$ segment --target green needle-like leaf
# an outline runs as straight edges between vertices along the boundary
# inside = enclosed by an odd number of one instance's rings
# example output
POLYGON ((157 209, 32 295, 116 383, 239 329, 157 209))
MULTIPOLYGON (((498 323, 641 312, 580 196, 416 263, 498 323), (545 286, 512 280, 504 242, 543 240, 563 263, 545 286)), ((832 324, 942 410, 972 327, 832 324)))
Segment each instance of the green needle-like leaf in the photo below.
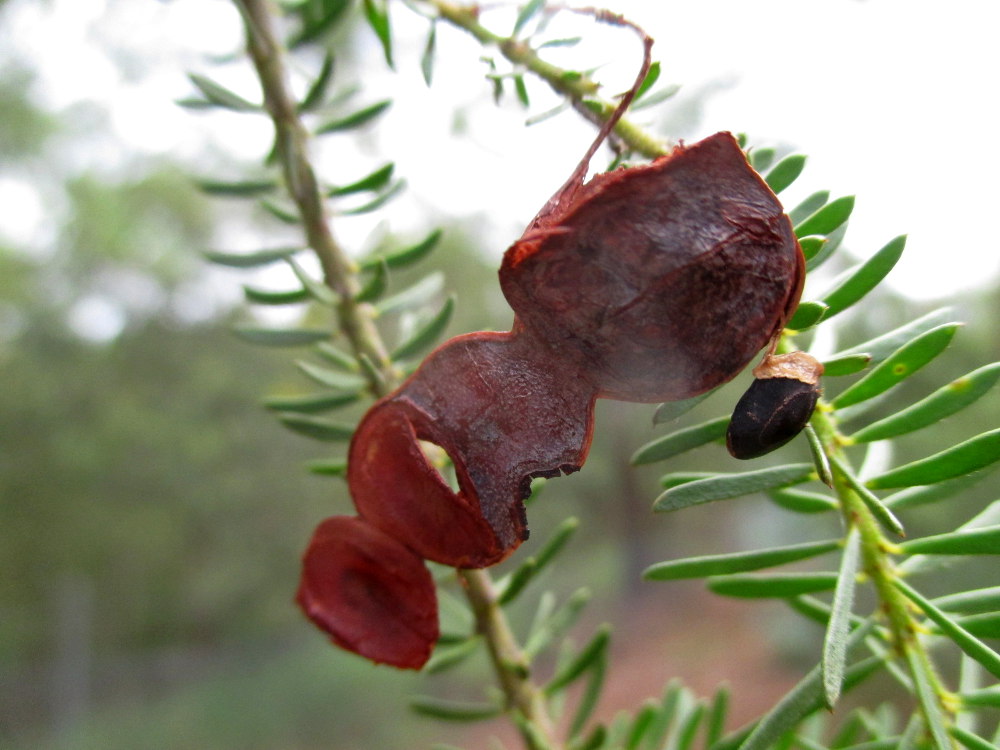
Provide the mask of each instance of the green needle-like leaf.
POLYGON ((824 494, 791 489, 776 489, 768 492, 768 496, 779 506, 798 513, 816 513, 836 510, 840 507, 836 499, 824 494))
POLYGON ((603 689, 607 670, 608 655, 606 649, 603 649, 593 663, 589 671, 589 677, 579 701, 571 723, 569 733, 570 737, 576 737, 582 732, 597 706, 603 689))
POLYGON ((296 277, 312 298, 318 302, 329 307, 335 306, 338 302, 338 296, 336 292, 324 283, 314 278, 293 258, 289 256, 286 260, 296 277))
POLYGON ((626 750, 636 750, 640 747, 643 740, 652 726, 660 707, 658 703, 649 698, 637 713, 628 733, 625 743, 626 750))
POLYGON ((455 297, 453 295, 448 297, 443 307, 434 317, 429 320, 408 339, 399 345, 391 354, 392 360, 400 360, 409 358, 423 351, 433 345, 444 331, 453 314, 455 303, 455 297))
POLYGON ((946 450, 923 459, 902 466, 869 480, 866 484, 869 488, 880 489, 932 484, 964 475, 982 468, 1000 460, 1000 429, 996 429, 977 436, 946 450))
POLYGON ((579 520, 573 517, 564 520, 552 535, 536 554, 524 560, 499 587, 500 592, 496 601, 502 606, 514 601, 519 594, 555 557, 562 549, 579 527, 579 520))
POLYGON ((1000 612, 993 612, 961 617, 957 621, 958 624, 974 636, 981 638, 1000 639, 1000 612))
POLYGON ((870 424, 850 436, 854 442, 865 442, 885 439, 912 432, 935 423, 971 405, 993 387, 1000 378, 1000 363, 994 363, 978 369, 946 385, 919 402, 877 422, 870 424))
POLYGON ((551 695, 566 687, 577 679, 598 660, 604 657, 610 638, 610 626, 602 625, 592 639, 579 653, 576 657, 559 669, 553 678, 544 688, 546 694, 551 695))
POLYGON ((191 81, 199 90, 209 104, 238 112, 260 112, 264 109, 258 104, 253 103, 236 94, 227 88, 207 77, 197 74, 189 74, 188 76, 191 81))
POLYGON ((650 66, 648 71, 644 79, 637 90, 633 98, 633 103, 638 101, 655 85, 661 74, 661 63, 658 61, 653 61, 650 66))
POLYGON ((749 161, 754 170, 761 173, 769 167, 773 161, 776 154, 775 148, 765 147, 763 148, 752 148, 748 155, 749 161))
POLYGON ((918 336, 892 354, 861 379, 840 393, 832 402, 832 406, 837 409, 856 404, 879 395, 898 384, 938 356, 949 344, 960 324, 946 324, 932 329, 918 336))
POLYGON ((265 290, 245 285, 243 289, 246 300, 253 303, 274 306, 293 304, 299 304, 309 301, 310 297, 308 290, 302 288, 286 291, 277 291, 265 290))
POLYGON ((922 610, 927 617, 965 653, 996 677, 1000 679, 1000 656, 955 622, 950 617, 906 583, 901 578, 897 578, 892 581, 902 593, 922 610))
POLYGON ((724 729, 729 711, 730 701, 730 689, 723 684, 716 692, 712 702, 707 720, 705 747, 710 749, 723 735, 724 729))
POLYGON ((964 706, 975 708, 984 706, 991 707, 1000 708, 1000 686, 995 687, 971 691, 962 694, 961 699, 964 706))
POLYGON ((252 180, 232 182, 209 180, 199 180, 197 184, 200 189, 206 193, 212 195, 231 197, 253 197, 270 192, 277 188, 278 184, 277 180, 271 179, 264 180, 252 180))
POLYGON ((394 68, 392 39, 390 25, 389 8, 387 0, 364 0, 363 5, 364 15, 370 26, 375 33, 383 49, 384 56, 387 64, 390 69, 394 68))
MULTIPOLYGON (((789 211, 787 213, 793 225, 797 225, 813 214, 825 205, 829 199, 830 191, 817 191, 806 198, 800 203, 789 211)), ((799 236, 800 242, 803 237, 799 236)))
POLYGON ((644 571, 643 577, 649 580, 672 580, 712 576, 759 570, 821 555, 839 548, 839 540, 827 540, 783 547, 745 552, 687 558, 654 564, 644 571))
POLYGON ((380 298, 385 292, 388 286, 388 264, 384 261, 376 266, 373 274, 355 298, 356 302, 373 302, 380 298))
POLYGON ((210 262, 229 267, 246 269, 261 267, 281 261, 301 251, 302 247, 292 247, 261 250, 249 253, 233 253, 214 251, 206 251, 202 254, 210 262))
POLYGON ((410 309, 424 305, 439 293, 444 285, 444 275, 438 272, 433 272, 411 286, 393 295, 382 300, 375 305, 375 309, 382 315, 406 309, 410 309))
POLYGON ((825 237, 815 236, 799 238, 799 243, 803 253, 804 258, 809 262, 814 258, 819 257, 823 250, 829 243, 825 237))
POLYGON ((631 458, 632 465, 642 465, 668 459, 692 449, 724 437, 729 421, 729 416, 724 416, 690 427, 675 432, 652 441, 641 447, 635 452, 631 458))
POLYGON ((975 590, 960 592, 939 597, 933 600, 933 604, 943 610, 964 613, 1000 612, 1000 586, 994 586, 975 590))
POLYGON ((894 493, 884 499, 884 503, 890 508, 897 509, 909 508, 941 501, 952 497, 970 488, 992 474, 992 470, 988 470, 965 475, 928 485, 910 486, 894 493))
POLYGON ((892 240, 869 259, 856 268, 840 283, 834 288, 820 297, 827 304, 828 310, 825 317, 828 319, 856 303, 877 286, 892 269, 900 258, 905 246, 906 236, 899 236, 892 240))
POLYGON ((351 208, 343 209, 339 210, 339 213, 346 216, 354 216, 366 214, 378 210, 403 192, 406 188, 406 184, 405 180, 397 180, 373 199, 362 204, 351 208))
POLYGON ((899 546, 905 554, 973 555, 1000 555, 1000 525, 971 529, 965 529, 943 534, 915 539, 904 542, 899 546))
POLYGON ((323 476, 328 476, 345 477, 347 472, 347 462, 343 459, 322 459, 309 462, 306 466, 307 470, 311 473, 323 476))
POLYGON ((237 327, 232 330, 238 337, 253 344, 277 347, 291 347, 304 346, 328 339, 331 335, 329 330, 323 329, 268 329, 253 327, 237 327))
POLYGON ((443 234, 442 230, 436 229, 429 234, 426 238, 415 244, 390 253, 374 255, 364 259, 359 264, 363 270, 375 267, 384 261, 390 269, 394 269, 412 264, 426 257, 436 246, 443 234))
POLYGON ((770 574, 737 574, 708 578, 707 587, 716 594, 741 598, 784 598, 830 590, 837 585, 837 573, 774 573, 770 574))
POLYGON ((873 365, 881 362, 904 345, 920 335, 949 321, 952 311, 948 308, 939 308, 890 332, 845 350, 833 356, 838 357, 863 353, 869 355, 873 365))
POLYGON ((324 58, 320 72, 309 88, 299 107, 299 113, 305 113, 313 111, 322 105, 326 97, 329 85, 332 80, 334 68, 334 58, 331 52, 327 52, 324 58))
POLYGON ((698 730, 705 715, 705 703, 699 702, 695 706, 688 714, 680 725, 675 746, 679 750, 689 750, 692 746, 698 730))
POLYGON ((803 170, 807 159, 806 155, 794 154, 781 159, 767 174, 765 180, 770 187, 776 194, 781 192, 792 184, 799 176, 803 170))
POLYGON ((333 410, 356 402, 360 397, 358 393, 327 393, 322 393, 299 396, 270 397, 264 401, 265 408, 275 411, 285 411, 303 413, 315 413, 333 410))
POLYGON ((321 342, 315 346, 316 353, 322 357, 328 362, 335 365, 340 369, 346 372, 357 373, 360 368, 357 358, 352 355, 345 352, 338 348, 330 342, 321 342))
POLYGON ((354 425, 337 422, 323 418, 299 414, 286 414, 279 416, 279 421, 288 428, 305 436, 322 441, 347 441, 353 436, 354 425))
POLYGON ((883 527, 899 536, 905 536, 905 530, 901 523, 887 506, 866 486, 859 479, 850 468, 835 456, 831 456, 830 461, 846 484, 855 492, 875 518, 883 527))
POLYGON ((834 593, 831 613, 824 640, 821 665, 826 706, 832 710, 839 699, 846 668, 847 646, 854 600, 855 585, 861 557, 860 535, 857 527, 852 527, 847 537, 834 593))
POLYGON ((993 743, 986 740, 956 725, 953 725, 948 728, 948 732, 961 743, 961 745, 969 750, 996 750, 997 746, 993 743))
POLYGON ((807 301, 799 304, 796 311, 786 324, 786 328, 795 331, 804 331, 816 325, 827 316, 827 305, 821 301, 807 301))
POLYGON ((863 370, 868 367, 872 360, 871 356, 865 353, 855 354, 836 355, 822 363, 824 367, 823 375, 827 377, 845 376, 854 374, 863 370))
POLYGON ((654 503, 654 511, 659 512, 669 511, 717 500, 729 499, 752 493, 788 486, 806 481, 815 475, 813 464, 794 464, 734 474, 721 474, 691 481, 669 489, 660 495, 654 503))
POLYGON ((910 647, 905 649, 905 654, 917 697, 922 709, 922 714, 932 739, 935 750, 951 750, 952 745, 949 739, 942 710, 933 686, 936 678, 931 672, 928 664, 914 648, 910 647))
POLYGON ((385 112, 391 105, 391 100, 382 100, 345 116, 328 121, 317 128, 315 132, 318 135, 340 132, 361 127, 385 112))
POLYGON ((357 374, 339 371, 320 366, 304 360, 300 360, 295 363, 304 374, 319 384, 342 391, 355 393, 364 388, 367 383, 363 377, 357 374))
POLYGON ((443 720, 461 722, 478 721, 492 718, 503 713, 503 707, 492 703, 479 703, 451 701, 428 696, 417 696, 411 700, 410 706, 416 713, 426 716, 443 720))
POLYGON ((479 649, 482 642, 479 637, 473 636, 462 641, 444 646, 438 646, 427 663, 423 668, 423 673, 432 674, 443 672, 462 663, 479 649))
POLYGON ((395 169, 395 163, 390 162, 359 179, 348 184, 328 189, 326 194, 330 197, 337 197, 362 192, 379 190, 389 183, 395 169))
POLYGON ((563 605, 548 617, 543 618, 532 631, 525 643, 524 652, 530 658, 536 656, 572 627, 579 617, 583 609, 593 596, 587 588, 580 588, 571 595, 563 605))
POLYGON ((819 209, 795 226, 795 236, 804 237, 812 235, 828 235, 847 221, 852 213, 854 205, 854 196, 847 196, 833 201, 819 209))
POLYGON ((528 0, 521 8, 517 15, 513 29, 512 36, 517 36, 527 24, 533 18, 541 11, 545 4, 544 0, 528 0))

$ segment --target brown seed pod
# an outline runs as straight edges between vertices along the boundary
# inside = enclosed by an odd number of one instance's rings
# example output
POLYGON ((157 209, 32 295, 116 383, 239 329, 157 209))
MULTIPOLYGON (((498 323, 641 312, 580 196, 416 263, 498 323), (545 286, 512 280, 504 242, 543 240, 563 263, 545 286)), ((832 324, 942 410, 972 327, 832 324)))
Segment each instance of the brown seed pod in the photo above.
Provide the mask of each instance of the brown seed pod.
POLYGON ((821 392, 819 381, 823 368, 819 362, 805 352, 794 352, 786 355, 768 355, 759 367, 754 369, 755 380, 736 404, 727 432, 727 447, 731 455, 738 459, 756 458, 777 449, 799 434, 809 421, 821 392))

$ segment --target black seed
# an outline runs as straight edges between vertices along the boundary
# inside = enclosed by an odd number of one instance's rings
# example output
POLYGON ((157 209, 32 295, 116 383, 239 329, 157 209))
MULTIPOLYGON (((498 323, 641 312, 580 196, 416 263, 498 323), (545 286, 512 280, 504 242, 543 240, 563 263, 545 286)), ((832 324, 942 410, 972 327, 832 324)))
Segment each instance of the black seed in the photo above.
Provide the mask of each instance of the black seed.
POLYGON ((813 411, 820 393, 820 386, 789 378, 769 378, 755 380, 736 405, 727 432, 727 447, 731 455, 738 459, 756 458, 777 449, 791 440, 805 427, 813 411))

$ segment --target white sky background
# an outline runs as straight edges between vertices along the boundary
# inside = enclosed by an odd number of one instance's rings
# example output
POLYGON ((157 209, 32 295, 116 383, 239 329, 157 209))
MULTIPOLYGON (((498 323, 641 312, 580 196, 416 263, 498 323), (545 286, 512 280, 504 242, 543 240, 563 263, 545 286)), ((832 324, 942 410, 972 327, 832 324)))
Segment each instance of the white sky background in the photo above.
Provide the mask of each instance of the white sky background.
MULTIPOLYGON (((1000 157, 991 137, 1000 130, 1000 47, 995 41, 1000 12, 994 2, 959 0, 945 4, 921 0, 607 0, 607 5, 643 25, 657 41, 653 56, 663 64, 662 82, 684 85, 678 98, 634 116, 654 129, 692 109, 693 95, 708 90, 695 131, 669 133, 692 141, 721 129, 747 132, 753 143, 794 149, 809 155, 809 164, 787 206, 815 188, 859 196, 846 246, 864 258, 897 234, 909 233, 908 249, 889 281, 910 296, 952 298, 968 288, 995 283, 1000 266, 1000 241, 993 225, 1000 202, 1000 157)), ((571 170, 594 134, 572 111, 527 129, 523 121, 556 103, 541 83, 529 82, 534 104, 527 113, 512 102, 497 109, 484 80, 483 49, 464 33, 441 24, 434 86, 428 90, 419 75, 419 58, 427 23, 401 4, 393 6, 398 73, 386 71, 373 36, 363 29, 363 53, 367 58, 364 103, 392 96, 394 107, 360 141, 332 140, 320 151, 321 171, 334 182, 347 182, 390 158, 411 188, 384 216, 340 220, 335 231, 350 244, 361 245, 377 220, 388 218, 392 231, 419 235, 445 214, 474 219, 485 246, 502 253, 571 170)), ((114 169, 132 151, 180 156, 207 167, 214 152, 252 160, 267 148, 268 124, 245 117, 196 114, 176 107, 174 100, 194 93, 184 74, 189 70, 214 76, 253 99, 255 89, 246 64, 219 68, 208 58, 240 49, 240 30, 235 12, 225 0, 55 0, 43 4, 19 3, 0 35, 0 43, 34 59, 42 77, 39 95, 58 110, 89 99, 105 103, 111 113, 112 132, 95 134, 94 146, 75 156, 80 165, 114 169), (124 45, 125 53, 110 58, 108 39, 124 45)), ((592 46, 580 48, 588 64, 604 64, 598 75, 615 94, 634 76, 640 45, 629 31, 598 29, 588 20, 567 15, 553 24, 551 36, 593 35, 592 46)), ((24 238, 42 217, 37 195, 0 175, 0 195, 22 205, 0 219, 0 232, 24 238)), ((483 20, 500 32, 510 28, 511 15, 493 14, 483 20)), ((241 237, 250 250, 261 239, 241 237)))

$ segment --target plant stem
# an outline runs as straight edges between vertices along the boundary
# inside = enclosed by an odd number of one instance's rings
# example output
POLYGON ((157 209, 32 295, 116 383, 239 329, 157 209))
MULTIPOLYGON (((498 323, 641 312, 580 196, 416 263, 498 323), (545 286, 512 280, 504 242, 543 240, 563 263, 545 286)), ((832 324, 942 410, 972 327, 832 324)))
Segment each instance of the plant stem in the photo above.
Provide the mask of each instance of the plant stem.
MULTIPOLYGON (((440 18, 470 34, 485 46, 495 46, 508 61, 529 71, 543 80, 557 93, 568 98, 579 113, 591 122, 600 125, 610 118, 617 105, 597 97, 600 85, 586 74, 561 68, 543 60, 527 42, 511 37, 505 37, 492 32, 479 22, 479 10, 477 5, 460 5, 444 0, 422 0, 434 9, 440 18)), ((668 143, 654 137, 623 117, 614 128, 614 135, 632 151, 651 159, 667 154, 672 149, 668 143)))
MULTIPOLYGON (((298 209, 308 243, 321 263, 325 282, 338 296, 338 327, 350 342, 356 356, 370 362, 370 389, 378 398, 392 391, 401 382, 402 374, 393 364, 375 323, 371 307, 355 300, 361 286, 358 275, 359 270, 336 241, 330 228, 328 212, 308 152, 309 133, 299 117, 297 105, 290 91, 284 50, 275 31, 272 13, 267 0, 234 0, 245 21, 248 48, 264 93, 265 106, 275 126, 277 150, 287 188, 298 209)), ((510 710, 517 711, 536 733, 545 739, 552 750, 560 750, 542 691, 531 681, 527 659, 517 642, 504 613, 498 604, 496 590, 489 573, 484 570, 458 570, 466 595, 475 614, 477 626, 487 643, 498 681, 506 697, 510 710)))
POLYGON ((327 208, 309 157, 309 133, 299 117, 297 104, 289 89, 284 49, 275 31, 273 16, 267 0, 234 0, 244 19, 248 49, 263 90, 265 107, 275 126, 276 147, 287 189, 296 205, 302 221, 307 241, 321 263, 325 283, 337 294, 338 324, 359 359, 364 358, 373 366, 368 372, 370 388, 375 396, 380 397, 391 391, 402 377, 393 363, 375 325, 371 306, 356 301, 361 288, 357 266, 337 242, 330 228, 327 208))

